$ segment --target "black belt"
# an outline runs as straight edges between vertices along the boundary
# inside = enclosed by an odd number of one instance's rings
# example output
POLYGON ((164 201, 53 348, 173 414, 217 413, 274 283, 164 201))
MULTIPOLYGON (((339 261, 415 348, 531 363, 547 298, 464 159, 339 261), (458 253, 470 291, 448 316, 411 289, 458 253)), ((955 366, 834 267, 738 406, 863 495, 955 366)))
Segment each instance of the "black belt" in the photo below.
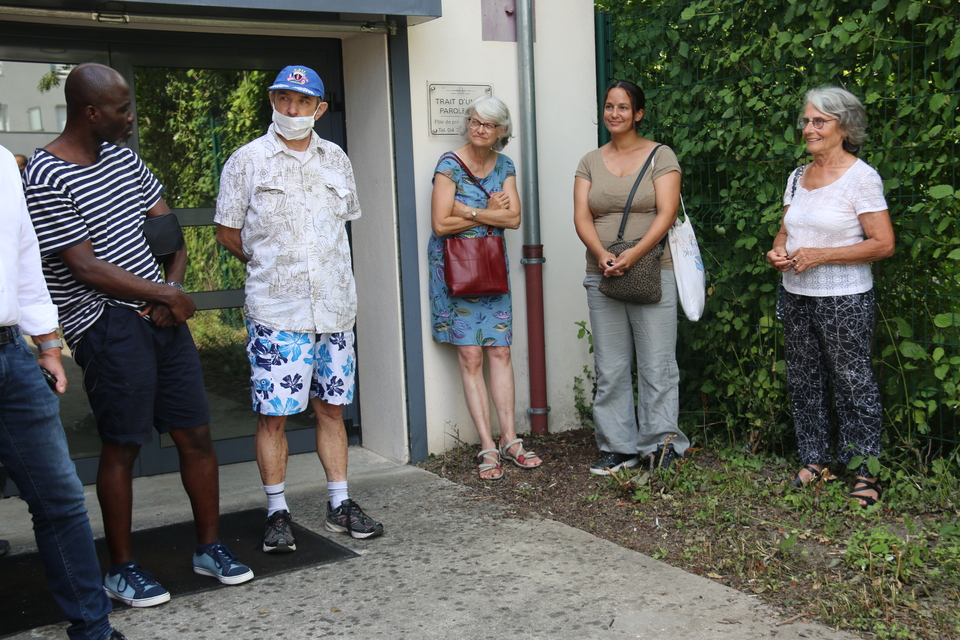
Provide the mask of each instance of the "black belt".
POLYGON ((17 326, 7 326, 3 327, 0 327, 0 345, 6 344, 17 341, 19 338, 19 330, 17 326))

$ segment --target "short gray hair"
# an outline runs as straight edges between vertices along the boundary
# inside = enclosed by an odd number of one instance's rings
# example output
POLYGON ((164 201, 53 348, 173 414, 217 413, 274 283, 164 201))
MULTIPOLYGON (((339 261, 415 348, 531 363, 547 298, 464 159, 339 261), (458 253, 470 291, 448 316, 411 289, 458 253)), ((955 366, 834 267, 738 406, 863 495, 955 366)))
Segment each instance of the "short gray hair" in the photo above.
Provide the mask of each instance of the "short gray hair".
POLYGON ((503 101, 495 97, 489 96, 481 96, 469 104, 466 110, 463 123, 462 137, 467 141, 469 119, 475 115, 487 121, 496 122, 503 130, 500 136, 493 146, 494 151, 500 151, 505 147, 512 135, 512 122, 509 110, 503 101))
POLYGON ((818 110, 827 115, 837 118, 838 124, 845 134, 843 145, 844 150, 856 156, 862 149, 866 138, 866 111, 861 101, 852 93, 839 87, 829 86, 823 86, 808 91, 805 97, 805 103, 811 104, 818 110))

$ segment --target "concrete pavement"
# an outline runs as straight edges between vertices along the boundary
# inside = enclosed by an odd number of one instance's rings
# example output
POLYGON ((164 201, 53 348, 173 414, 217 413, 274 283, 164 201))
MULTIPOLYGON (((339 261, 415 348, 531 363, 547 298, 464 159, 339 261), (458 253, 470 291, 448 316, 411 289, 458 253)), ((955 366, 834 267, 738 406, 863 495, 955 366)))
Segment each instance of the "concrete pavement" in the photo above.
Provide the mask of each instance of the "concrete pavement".
MULTIPOLYGON (((360 447, 350 448, 350 494, 371 515, 385 524, 384 537, 359 541, 323 530, 325 491, 322 471, 314 453, 291 457, 286 490, 295 521, 359 553, 361 557, 266 577, 247 584, 178 597, 159 607, 118 611, 112 616, 113 624, 132 640, 255 640, 273 638, 293 640, 329 637, 478 640, 487 638, 620 639, 749 640, 851 639, 855 636, 799 620, 788 622, 758 599, 551 520, 507 518, 500 503, 412 466, 399 466, 360 447)), ((136 480, 134 527, 147 528, 190 519, 189 508, 176 473, 136 480)), ((265 504, 254 462, 221 467, 222 511, 235 511, 265 504)), ((22 500, 0 500, 0 520, 17 553, 34 547, 28 514, 22 500)), ((65 639, 63 626, 48 626, 8 637, 14 640, 65 639)), ((103 535, 93 487, 87 488, 87 504, 96 535, 103 535)), ((256 551, 236 549, 241 558, 256 551)))

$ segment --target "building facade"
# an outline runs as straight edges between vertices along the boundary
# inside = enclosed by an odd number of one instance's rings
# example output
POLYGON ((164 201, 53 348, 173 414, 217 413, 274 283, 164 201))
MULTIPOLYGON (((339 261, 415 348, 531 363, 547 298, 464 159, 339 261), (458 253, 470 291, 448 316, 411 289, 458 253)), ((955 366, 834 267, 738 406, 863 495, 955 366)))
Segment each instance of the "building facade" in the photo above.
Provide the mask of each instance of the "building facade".
MULTIPOLYGON (((0 143, 26 156, 57 135, 63 88, 52 80, 74 64, 93 60, 115 67, 131 82, 138 116, 138 132, 132 143, 167 186, 166 198, 196 238, 192 258, 224 276, 193 286, 201 317, 192 323, 200 347, 212 349, 204 365, 214 413, 213 428, 222 463, 253 459, 252 435, 256 420, 243 396, 242 374, 226 366, 243 342, 222 309, 242 306, 242 292, 228 274, 237 272, 211 243, 213 202, 206 181, 213 185, 237 130, 266 128, 270 112, 238 113, 237 104, 266 104, 266 83, 251 103, 241 84, 294 63, 315 67, 325 81, 331 110, 319 122, 317 133, 343 146, 353 162, 363 214, 351 229, 358 294, 358 402, 349 421, 357 439, 376 453, 401 462, 416 461, 476 436, 463 399, 455 348, 432 342, 427 298, 426 244, 430 235, 431 176, 439 155, 462 144, 449 130, 459 99, 487 89, 510 106, 516 130, 535 125, 539 204, 539 217, 545 260, 543 267, 547 398, 551 431, 577 427, 572 380, 589 360, 586 342, 577 338, 576 322, 588 318, 583 290, 583 250, 572 225, 572 180, 579 158, 596 145, 596 123, 593 6, 591 0, 541 0, 534 6, 535 123, 524 117, 514 3, 497 0, 211 0, 199 3, 168 0, 111 2, 52 0, 0 0, 0 62, 22 80, 0 75, 0 104, 6 112, 0 143), (229 97, 186 125, 177 124, 167 101, 180 106, 204 83, 227 83, 213 94, 229 97), (222 345, 206 334, 216 322, 224 323, 222 345), (31 129, 31 113, 34 106, 42 110, 42 130, 31 129), (197 136, 193 146, 180 147, 188 130, 197 136), (174 126, 183 126, 172 143, 165 137, 174 126)), ((529 430, 529 376, 521 230, 506 233, 514 298, 514 362, 516 373, 518 431, 529 430)), ((81 474, 91 482, 98 448, 75 374, 72 394, 62 400, 64 420, 81 474)), ((141 475, 174 470, 175 452, 162 438, 141 453, 141 475)), ((292 451, 313 449, 308 419, 291 436, 292 451)), ((524 151, 518 136, 504 149, 522 172, 524 151)))

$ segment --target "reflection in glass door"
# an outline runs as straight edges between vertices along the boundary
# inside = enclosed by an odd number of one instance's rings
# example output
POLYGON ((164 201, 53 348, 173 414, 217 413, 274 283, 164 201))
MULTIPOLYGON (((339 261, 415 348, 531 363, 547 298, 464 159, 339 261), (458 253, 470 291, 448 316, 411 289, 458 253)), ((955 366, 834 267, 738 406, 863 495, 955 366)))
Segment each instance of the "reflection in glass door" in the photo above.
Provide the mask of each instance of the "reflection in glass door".
MULTIPOLYGON (((0 60, 0 144, 15 154, 30 158, 38 148, 42 148, 58 136, 64 127, 66 107, 63 95, 62 83, 73 64, 57 62, 39 62, 16 60, 0 60)), ((63 348, 63 361, 68 381, 67 391, 61 398, 61 418, 74 459, 86 459, 99 456, 100 442, 94 418, 82 387, 81 370, 74 362, 69 348, 63 348)))
MULTIPOLYGON (((268 72, 252 70, 188 69, 134 66, 133 70, 137 109, 139 152, 145 163, 165 187, 164 199, 189 225, 192 217, 207 225, 184 227, 189 261, 184 283, 187 292, 222 292, 243 289, 245 266, 217 243, 211 217, 218 190, 220 171, 232 152, 264 132, 271 121, 264 88, 269 86, 268 72)), ((189 323, 199 350, 213 418, 210 425, 215 439, 221 440, 252 435, 256 421, 250 409, 249 366, 245 352, 246 334, 242 312, 237 308, 202 309, 189 323)), ((161 439, 162 446, 172 446, 169 436, 161 439)))

